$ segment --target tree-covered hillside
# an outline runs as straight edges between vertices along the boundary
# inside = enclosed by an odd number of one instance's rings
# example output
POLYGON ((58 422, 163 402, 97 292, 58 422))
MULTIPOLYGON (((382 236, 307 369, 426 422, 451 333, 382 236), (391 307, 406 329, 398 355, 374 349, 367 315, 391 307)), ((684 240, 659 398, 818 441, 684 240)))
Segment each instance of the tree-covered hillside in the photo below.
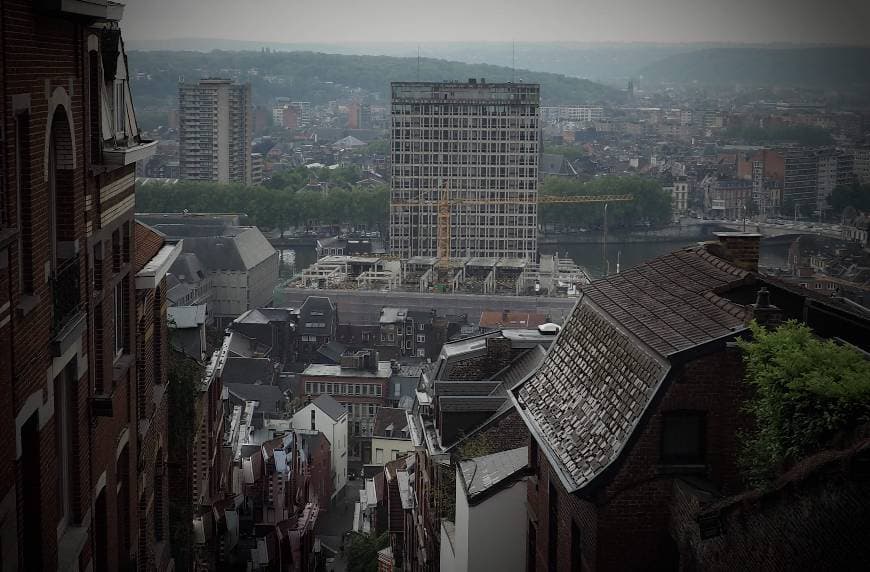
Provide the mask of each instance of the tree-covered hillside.
POLYGON ((221 51, 204 52, 132 51, 128 54, 130 68, 134 78, 132 85, 135 100, 140 107, 169 107, 176 96, 178 80, 193 81, 203 77, 231 77, 251 83, 255 102, 264 103, 273 97, 283 96, 314 103, 323 103, 348 97, 350 90, 358 88, 387 100, 390 81, 435 81, 483 78, 491 82, 519 80, 528 83, 541 83, 543 104, 578 104, 601 103, 617 100, 623 95, 619 91, 590 81, 556 74, 517 70, 506 67, 423 58, 418 65, 418 59, 381 56, 358 56, 303 52, 240 51, 235 52, 221 51))
POLYGON ((653 82, 659 81, 679 83, 697 82, 702 84, 719 85, 794 86, 827 89, 870 85, 870 48, 856 47, 823 47, 775 49, 771 48, 728 48, 707 49, 673 55, 646 67, 642 72, 644 79, 653 82))

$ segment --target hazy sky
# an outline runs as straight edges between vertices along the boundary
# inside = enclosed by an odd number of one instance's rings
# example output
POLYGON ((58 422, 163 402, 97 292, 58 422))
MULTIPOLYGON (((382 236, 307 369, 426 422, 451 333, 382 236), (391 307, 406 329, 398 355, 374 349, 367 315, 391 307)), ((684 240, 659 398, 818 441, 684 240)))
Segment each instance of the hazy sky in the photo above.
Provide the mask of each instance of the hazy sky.
POLYGON ((123 27, 128 40, 154 40, 176 38, 215 38, 272 42, 356 42, 515 41, 722 42, 777 42, 870 44, 870 0, 197 0, 121 0, 127 3, 123 27))

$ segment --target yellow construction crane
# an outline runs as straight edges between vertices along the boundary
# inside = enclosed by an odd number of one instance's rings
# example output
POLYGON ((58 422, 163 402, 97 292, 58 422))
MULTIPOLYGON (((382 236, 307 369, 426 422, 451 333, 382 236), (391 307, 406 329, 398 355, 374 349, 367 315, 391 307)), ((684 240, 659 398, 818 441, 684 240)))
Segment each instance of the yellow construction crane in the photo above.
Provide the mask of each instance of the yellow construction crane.
POLYGON ((448 270, 451 248, 451 235, 450 230, 452 205, 488 205, 501 204, 506 205, 545 204, 583 204, 621 202, 631 201, 635 198, 631 194, 588 196, 590 195, 572 196, 538 195, 537 200, 495 199, 478 199, 450 198, 449 189, 446 184, 439 192, 439 197, 437 201, 430 200, 410 201, 391 201, 391 208, 415 206, 437 206, 437 238, 436 247, 437 267, 441 270, 448 270))

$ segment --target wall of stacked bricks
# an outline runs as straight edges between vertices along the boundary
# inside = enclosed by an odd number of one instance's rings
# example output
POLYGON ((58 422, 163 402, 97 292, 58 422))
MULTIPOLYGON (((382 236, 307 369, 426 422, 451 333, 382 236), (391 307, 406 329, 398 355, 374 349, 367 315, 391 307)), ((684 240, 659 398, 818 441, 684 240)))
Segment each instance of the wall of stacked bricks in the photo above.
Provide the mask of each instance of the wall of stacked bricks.
POLYGON ((668 527, 674 477, 659 471, 662 412, 682 410, 703 410, 707 412, 706 445, 708 472, 702 477, 726 494, 739 491, 743 486, 736 464, 738 430, 749 422, 739 408, 747 388, 742 380, 743 370, 739 351, 722 347, 721 351, 686 364, 677 375, 619 464, 615 475, 585 500, 576 495, 568 495, 540 452, 537 456, 540 479, 530 481, 528 488, 529 515, 537 521, 536 551, 537 571, 547 572, 549 535, 548 526, 548 486, 552 480, 558 492, 558 571, 571 571, 571 522, 576 522, 580 532, 584 569, 633 570, 665 558, 669 544, 668 527))
POLYGON ((724 245, 732 262, 737 266, 743 269, 757 272, 758 268, 760 241, 758 237, 726 236, 720 238, 720 243, 724 245))
MULTIPOLYGON (((111 295, 109 264, 94 279, 100 283, 90 284, 92 244, 85 237, 85 222, 90 222, 94 231, 98 231, 100 214, 99 187, 106 180, 116 179, 133 172, 132 166, 102 176, 103 182, 85 174, 94 159, 91 155, 91 122, 87 120, 86 101, 90 99, 86 51, 87 31, 70 21, 34 14, 32 3, 25 0, 4 1, 3 35, 5 92, 9 95, 30 95, 26 161, 16 170, 15 145, 5 145, 5 189, 16 189, 16 173, 21 171, 28 191, 22 204, 16 204, 16 194, 7 192, 9 221, 15 221, 21 214, 24 257, 19 261, 17 249, 9 249, 8 266, 0 271, 4 293, 11 289, 10 306, 14 309, 21 301, 17 275, 21 261, 33 261, 25 266, 25 281, 40 303, 26 315, 13 317, 16 344, 9 358, 15 360, 16 381, 10 389, 9 411, 4 412, 4 426, 13 434, 12 422, 27 397, 39 390, 47 400, 45 367, 52 361, 49 353, 52 301, 45 263, 49 258, 48 187, 44 176, 46 133, 49 119, 48 96, 58 87, 64 88, 71 98, 72 140, 60 140, 60 167, 72 167, 68 152, 75 152, 75 169, 61 173, 57 180, 60 188, 72 187, 72 200, 58 203, 59 239, 79 241, 81 306, 100 309, 102 317, 103 347, 111 347, 111 338, 105 334, 114 330, 111 295)), ((106 491, 116 491, 116 458, 118 440, 124 428, 129 428, 129 474, 136 475, 135 398, 129 392, 130 372, 119 372, 113 399, 114 417, 90 420, 90 376, 100 372, 105 387, 112 386, 113 372, 108 354, 90 347, 87 334, 80 341, 88 367, 74 389, 73 409, 71 486, 72 524, 80 523, 90 509, 96 479, 106 471, 106 491)), ((55 430, 53 419, 40 430, 41 498, 47 500, 57 488, 55 430)), ((54 503, 42 502, 42 520, 45 562, 49 567, 56 558, 56 536, 57 508, 54 503)), ((116 565, 117 527, 115 494, 107 494, 109 566, 116 565)), ((3 103, 4 130, 13 142, 16 132, 15 116, 7 98, 3 103)), ((111 280, 128 280, 130 299, 126 311, 132 307, 133 287, 128 267, 111 280)), ((135 498, 130 498, 130 538, 135 539, 135 498)), ((86 568, 91 559, 89 542, 80 556, 80 568, 86 568)), ((23 558, 23 530, 19 504, 19 555, 23 558)), ((132 212, 112 222, 114 227, 132 221, 132 212)), ((105 229, 91 241, 103 241, 114 229, 105 229)), ((120 201, 133 191, 132 186, 111 200, 120 201)), ((21 470, 16 471, 17 490, 21 491, 21 470)), ((131 478, 130 495, 135 496, 137 485, 131 478)), ((132 318, 127 340, 134 340, 132 318)), ((93 314, 88 321, 89 332, 94 332, 93 314)), ((1 329, 0 339, 9 335, 6 328, 1 329)))
POLYGON ((828 450, 817 456, 825 458, 825 462, 803 475, 800 470, 787 476, 769 492, 742 494, 714 504, 716 510, 706 509, 701 512, 706 517, 718 517, 721 533, 702 540, 698 523, 699 507, 698 497, 687 483, 675 483, 674 508, 671 526, 673 536, 679 540, 682 570, 747 570, 751 569, 786 570, 804 569, 809 562, 823 563, 826 570, 856 570, 865 568, 870 558, 870 545, 867 541, 867 532, 870 528, 870 481, 867 477, 867 465, 870 460, 870 441, 865 440, 863 444, 845 454, 834 454, 828 450), (831 546, 840 546, 841 550, 831 550, 831 546))

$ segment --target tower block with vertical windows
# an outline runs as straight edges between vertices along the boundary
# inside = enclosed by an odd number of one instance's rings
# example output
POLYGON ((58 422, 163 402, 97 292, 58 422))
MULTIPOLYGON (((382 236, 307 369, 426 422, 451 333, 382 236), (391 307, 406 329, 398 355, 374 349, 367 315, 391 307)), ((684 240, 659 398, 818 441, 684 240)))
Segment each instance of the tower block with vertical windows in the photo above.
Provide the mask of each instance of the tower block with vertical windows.
POLYGON ((404 258, 439 255, 438 246, 439 210, 438 203, 445 191, 452 204, 449 214, 449 236, 450 257, 481 257, 535 259, 537 251, 537 203, 540 144, 539 115, 540 88, 537 84, 488 83, 471 79, 466 83, 396 82, 392 84, 391 131, 392 176, 391 180, 390 247, 392 254, 404 258))

